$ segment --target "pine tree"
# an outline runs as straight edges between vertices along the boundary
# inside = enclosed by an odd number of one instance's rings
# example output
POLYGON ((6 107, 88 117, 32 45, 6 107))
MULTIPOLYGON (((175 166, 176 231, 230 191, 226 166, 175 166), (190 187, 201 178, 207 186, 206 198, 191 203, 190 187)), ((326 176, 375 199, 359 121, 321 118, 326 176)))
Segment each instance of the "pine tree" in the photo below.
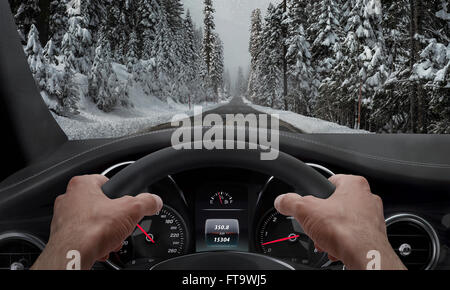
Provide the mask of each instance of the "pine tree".
POLYGON ((251 19, 251 24, 250 39, 249 50, 251 57, 251 69, 249 79, 248 92, 248 96, 255 97, 257 82, 258 75, 257 74, 257 66, 259 58, 262 49, 262 34, 263 24, 260 9, 256 9, 252 12, 251 19))
POLYGON ((107 112, 111 112, 121 99, 119 93, 120 91, 120 85, 116 75, 112 67, 108 52, 109 48, 103 49, 101 45, 99 45, 96 50, 95 59, 90 73, 89 74, 89 94, 93 101, 100 110, 107 112))
POLYGON ((157 0, 140 0, 139 10, 142 11, 140 20, 139 25, 136 29, 140 29, 142 30, 140 34, 141 36, 142 57, 145 59, 150 59, 152 54, 152 49, 155 38, 157 33, 155 29, 159 20, 161 9, 159 4, 157 0))
POLYGON ((245 96, 247 89, 246 80, 244 74, 243 68, 240 66, 239 65, 237 76, 235 88, 235 96, 240 97, 245 96))
POLYGON ((39 33, 35 25, 32 23, 28 37, 27 44, 24 49, 27 56, 28 62, 32 73, 37 85, 41 90, 44 89, 46 81, 46 62, 43 56, 43 50, 39 38, 39 33))
POLYGON ((215 41, 214 36, 215 25, 214 18, 214 13, 215 11, 213 7, 212 0, 204 0, 204 22, 203 45, 203 58, 206 65, 206 72, 208 76, 210 75, 212 63, 214 46, 215 41))
POLYGON ((210 76, 215 94, 218 96, 219 92, 222 90, 223 84, 224 65, 223 44, 218 35, 215 33, 214 38, 215 40, 212 53, 211 67, 210 76))
POLYGON ((342 33, 341 28, 342 27, 339 21, 342 13, 336 0, 326 0, 322 1, 318 1, 314 2, 308 23, 312 23, 308 28, 308 34, 311 38, 309 40, 312 46, 313 53, 312 58, 313 64, 317 73, 316 78, 322 80, 329 76, 330 70, 334 65, 335 55, 334 50, 335 44, 339 42, 339 37, 342 33))
POLYGON ((387 60, 383 31, 381 26, 382 22, 382 9, 378 1, 368 0, 356 0, 352 5, 347 15, 345 30, 346 37, 341 46, 336 46, 341 49, 339 57, 332 76, 321 86, 322 94, 332 97, 328 104, 334 112, 328 111, 328 114, 333 116, 331 120, 351 127, 352 114, 355 128, 372 129, 370 119, 374 95, 383 85, 389 74, 389 64, 387 60))
POLYGON ((32 25, 37 25, 37 19, 40 13, 39 0, 23 0, 18 7, 14 17, 19 30, 19 34, 24 41, 27 35, 28 35, 32 25))
POLYGON ((283 90, 282 86, 283 82, 282 78, 283 52, 283 38, 282 27, 283 11, 280 6, 276 7, 272 4, 269 4, 265 20, 262 37, 263 41, 261 55, 257 63, 258 87, 257 97, 255 101, 259 104, 276 108, 282 108, 284 104, 282 98, 283 90))
POLYGON ((310 114, 313 106, 314 108, 314 97, 316 93, 312 78, 313 72, 311 64, 311 57, 310 46, 303 26, 306 22, 304 16, 306 11, 304 1, 296 0, 291 0, 289 3, 287 26, 287 35, 286 44, 288 48, 286 57, 288 64, 289 87, 292 87, 289 100, 289 109, 305 115, 310 114))
POLYGON ((68 0, 52 0, 50 3, 50 13, 49 26, 50 38, 52 39, 55 46, 58 50, 60 48, 63 36, 64 36, 68 21, 67 8, 68 0))
POLYGON ((75 1, 73 2, 74 6, 70 7, 69 12, 68 29, 63 38, 62 43, 62 50, 61 52, 64 56, 65 65, 69 67, 70 69, 83 74, 87 74, 90 70, 92 63, 92 55, 90 54, 92 42, 92 37, 90 32, 87 27, 87 20, 79 12, 80 10, 75 1))

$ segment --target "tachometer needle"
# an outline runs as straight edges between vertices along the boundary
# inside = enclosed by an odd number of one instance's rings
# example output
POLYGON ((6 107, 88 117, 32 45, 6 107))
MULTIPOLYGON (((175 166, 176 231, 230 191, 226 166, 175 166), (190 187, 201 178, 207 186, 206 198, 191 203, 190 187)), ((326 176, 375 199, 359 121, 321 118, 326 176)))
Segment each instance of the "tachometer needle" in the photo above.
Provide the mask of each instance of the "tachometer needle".
POLYGON ((220 203, 222 204, 223 203, 222 200, 220 193, 218 195, 220 203))
POLYGON ((137 225, 137 226, 146 236, 152 243, 156 243, 154 241, 146 231, 138 224, 137 225))
POLYGON ((295 236, 290 236, 285 238, 279 239, 273 241, 267 242, 262 244, 263 246, 276 243, 286 241, 292 239, 294 239, 300 237, 300 235, 293 235, 295 236))

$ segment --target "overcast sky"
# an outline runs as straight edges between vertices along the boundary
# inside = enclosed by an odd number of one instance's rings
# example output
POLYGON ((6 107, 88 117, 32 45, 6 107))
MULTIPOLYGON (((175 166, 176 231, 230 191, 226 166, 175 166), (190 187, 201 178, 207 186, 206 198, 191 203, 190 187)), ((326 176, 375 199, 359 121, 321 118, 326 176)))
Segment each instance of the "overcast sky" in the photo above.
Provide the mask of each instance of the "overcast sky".
MULTIPOLYGON (((250 16, 253 9, 261 8, 264 16, 268 5, 271 2, 277 3, 280 0, 213 0, 213 4, 216 10, 215 16, 216 22, 216 29, 224 43, 225 65, 230 71, 233 81, 235 80, 238 67, 242 66, 246 71, 250 63, 250 56, 248 51, 250 28, 250 16)), ((203 25, 203 0, 183 0, 186 9, 190 10, 194 21, 198 26, 203 25)))

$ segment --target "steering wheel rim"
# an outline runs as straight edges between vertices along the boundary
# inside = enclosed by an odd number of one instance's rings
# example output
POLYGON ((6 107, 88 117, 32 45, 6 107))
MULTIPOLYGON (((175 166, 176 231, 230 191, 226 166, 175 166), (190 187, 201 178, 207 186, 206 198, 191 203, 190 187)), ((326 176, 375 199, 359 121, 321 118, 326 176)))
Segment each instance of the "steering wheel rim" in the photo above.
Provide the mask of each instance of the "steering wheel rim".
MULTIPOLYGON (((279 151, 276 160, 261 160, 262 149, 222 150, 218 149, 208 150, 204 149, 198 150, 176 149, 168 147, 145 156, 122 170, 112 177, 102 188, 103 192, 110 198, 119 198, 126 195, 136 196, 147 186, 156 182, 170 175, 190 170, 213 167, 237 168, 250 170, 278 178, 293 187, 295 192, 303 196, 310 195, 324 199, 328 198, 335 190, 335 186, 322 175, 301 161, 286 153, 279 151)), ((249 148, 246 142, 237 142, 238 148, 249 148)))
MULTIPOLYGON (((210 167, 222 167, 246 169, 255 171, 275 177, 294 187, 295 192, 302 195, 312 195, 319 198, 328 198, 335 190, 334 185, 312 168, 294 157, 280 151, 277 159, 268 161, 261 160, 262 149, 252 150, 248 149, 238 150, 179 150, 169 147, 150 154, 129 165, 111 178, 102 188, 104 193, 111 198, 119 198, 126 195, 136 195, 141 193, 142 189, 168 176, 188 170, 210 167)), ((222 260, 220 269, 236 269, 236 263, 238 262, 249 270, 255 269, 276 270, 292 270, 290 267, 273 258, 256 254, 252 256, 245 253, 209 252, 211 253, 200 253, 167 260, 156 265, 151 269, 191 269, 194 260, 199 269, 210 270, 214 268, 212 261, 222 260), (229 255, 234 255, 233 259, 229 259, 229 255)), ((250 148, 248 143, 241 142, 237 148, 250 148)))

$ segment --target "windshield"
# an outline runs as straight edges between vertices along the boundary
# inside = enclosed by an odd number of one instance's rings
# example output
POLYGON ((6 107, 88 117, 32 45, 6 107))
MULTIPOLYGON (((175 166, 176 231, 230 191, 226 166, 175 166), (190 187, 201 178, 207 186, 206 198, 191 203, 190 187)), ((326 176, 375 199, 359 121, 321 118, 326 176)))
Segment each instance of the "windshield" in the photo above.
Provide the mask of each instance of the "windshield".
POLYGON ((450 133, 450 17, 448 1, 311 0, 60 0, 9 0, 23 44, 25 54, 42 97, 56 120, 71 139, 86 139, 124 136, 170 127, 173 116, 183 114, 189 116, 212 113, 222 116, 229 114, 276 114, 281 130, 302 133, 450 133))

